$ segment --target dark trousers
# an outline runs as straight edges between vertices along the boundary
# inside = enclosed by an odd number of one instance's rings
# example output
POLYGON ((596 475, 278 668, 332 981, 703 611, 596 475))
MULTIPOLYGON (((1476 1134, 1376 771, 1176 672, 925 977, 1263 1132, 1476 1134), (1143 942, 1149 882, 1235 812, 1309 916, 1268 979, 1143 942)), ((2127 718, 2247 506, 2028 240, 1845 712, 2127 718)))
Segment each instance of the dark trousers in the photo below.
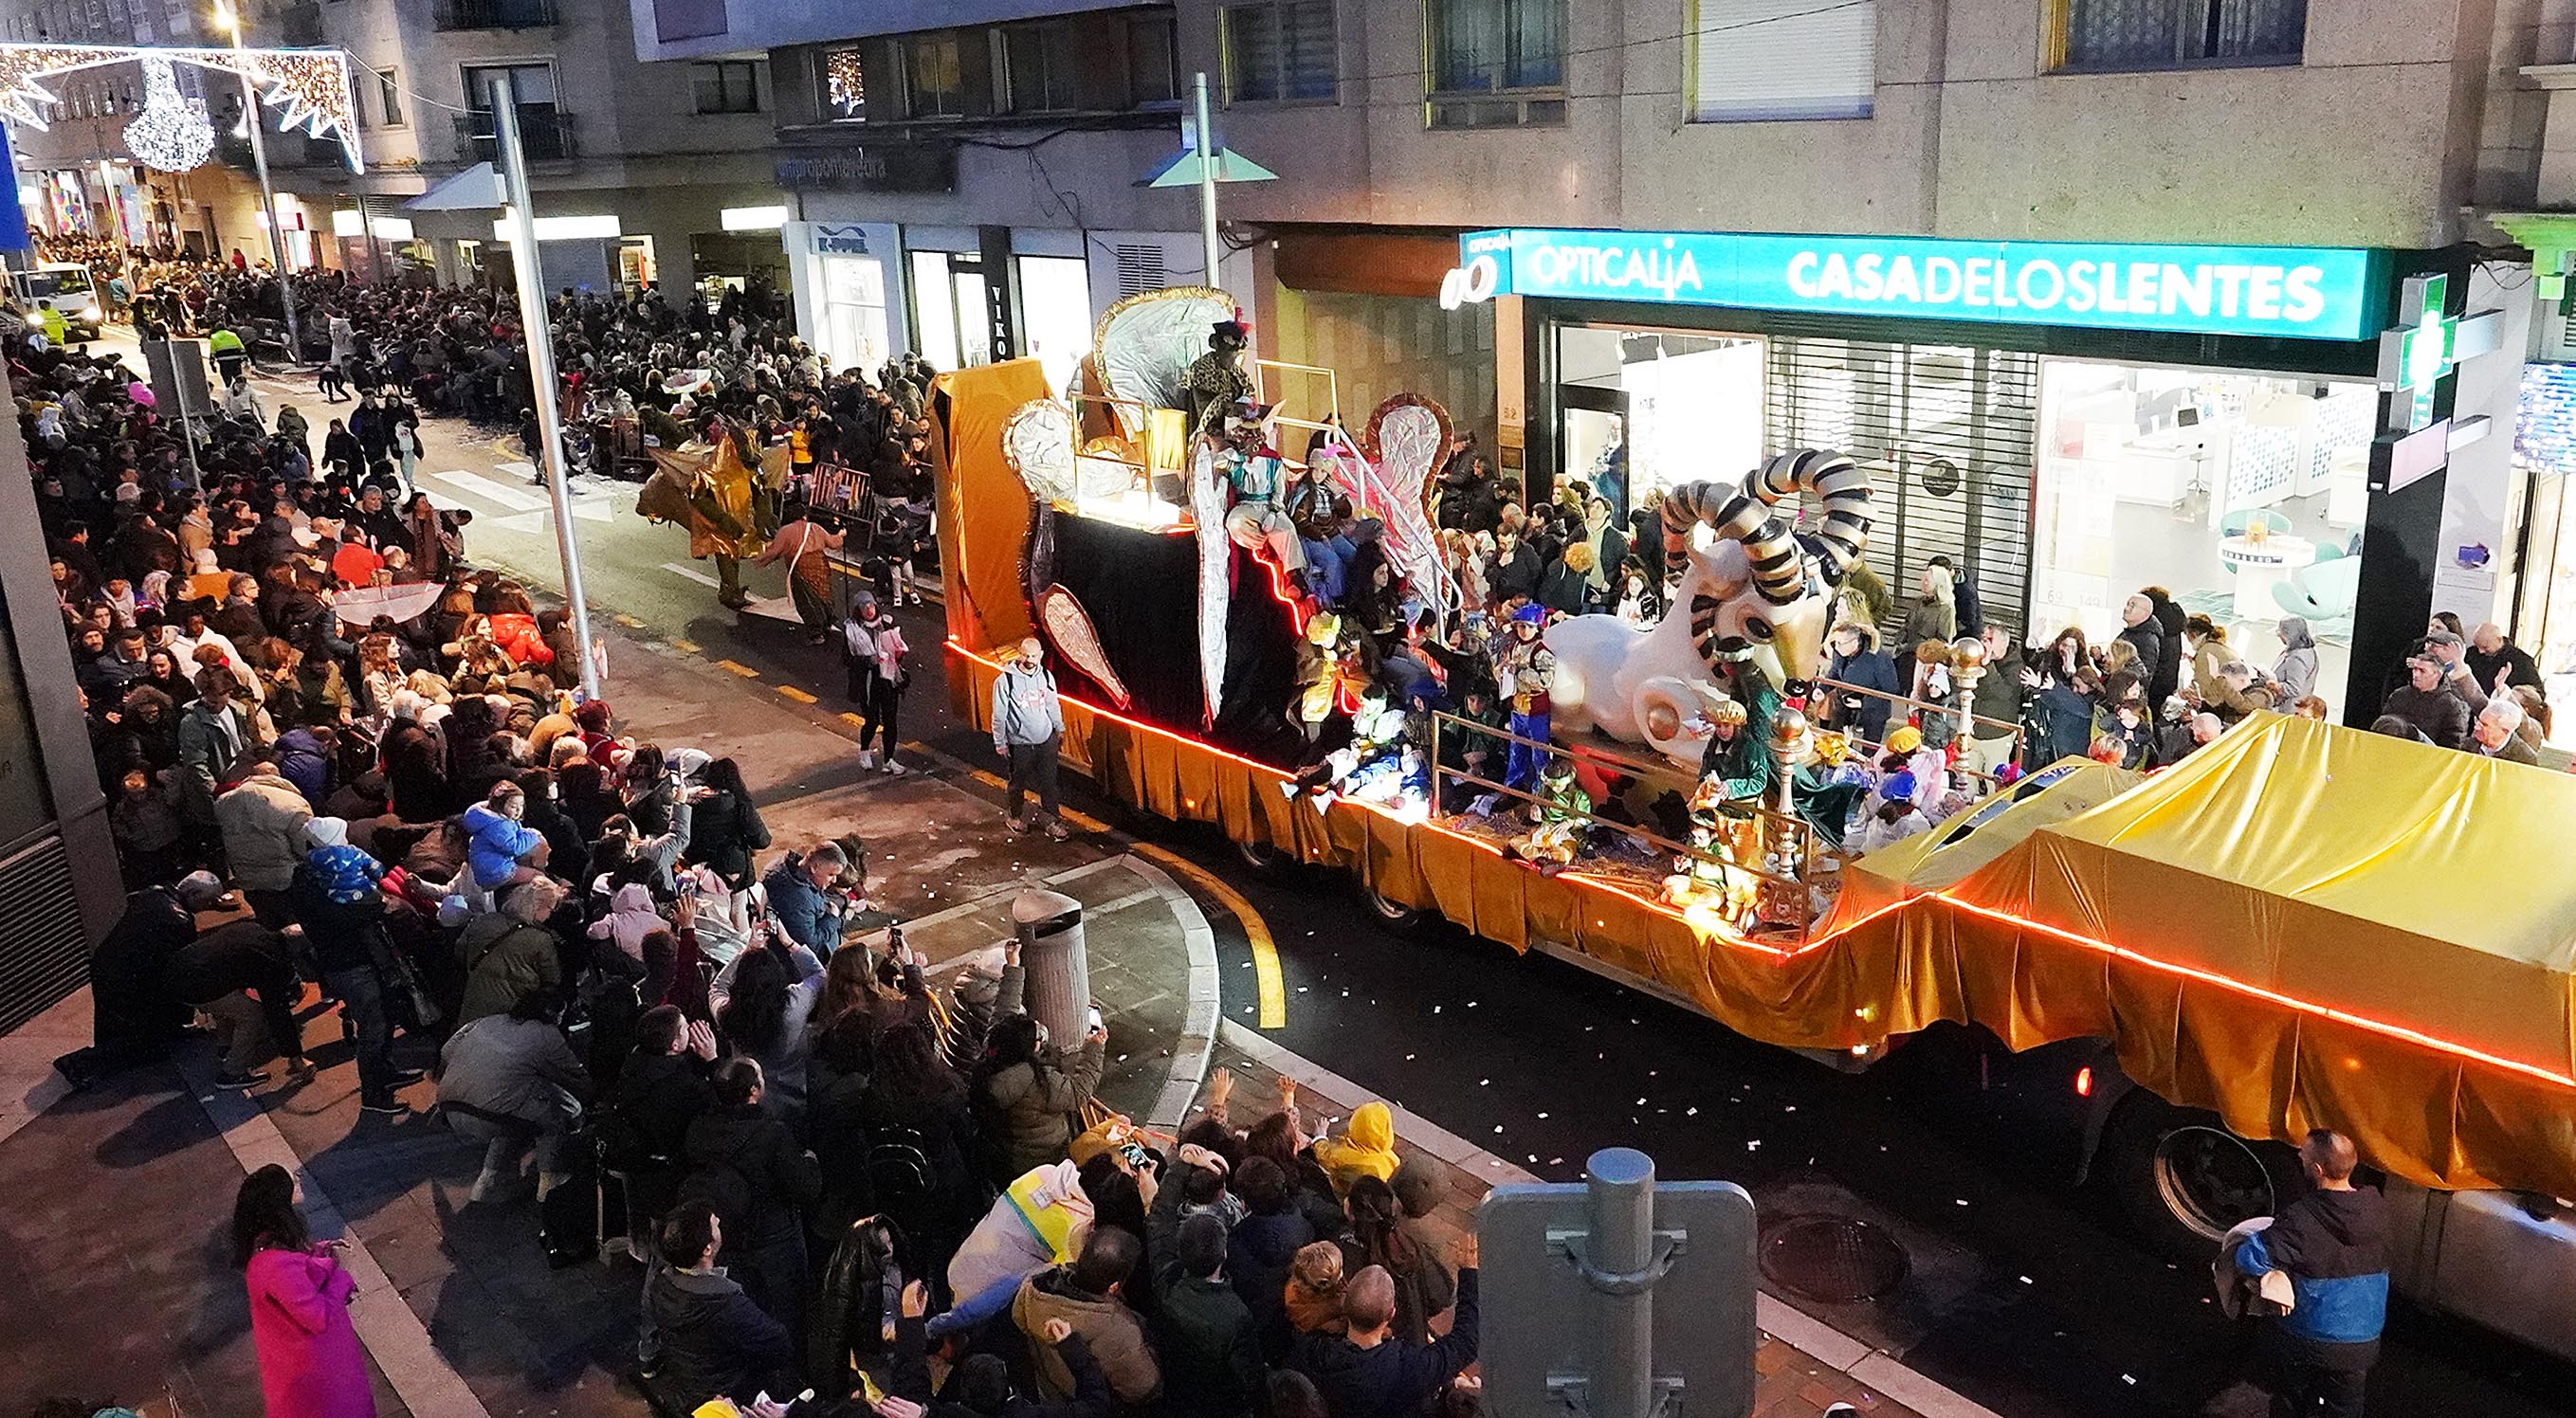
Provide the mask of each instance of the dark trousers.
POLYGON ((2289 1334, 2275 1324, 2264 1329, 2261 1347, 2265 1385, 2273 1395, 2272 1412, 2276 1418, 2361 1418, 2368 1370, 2378 1357, 2378 1342, 2334 1343, 2310 1340, 2289 1334))
POLYGON ((391 1024, 380 976, 372 966, 358 966, 326 971, 323 982, 327 991, 341 1002, 342 1013, 355 1032, 356 1059, 362 1103, 391 1103, 394 1097, 391 1024))
POLYGON ((1026 797, 1032 790, 1037 794, 1041 816, 1053 820, 1058 810, 1058 772, 1060 736, 1052 736, 1042 743, 1028 744, 1015 743, 1008 746, 1010 767, 1007 797, 1009 815, 1016 821, 1022 817, 1026 797))
POLYGON ((246 889, 241 893, 257 921, 273 930, 282 930, 294 922, 290 892, 280 889, 246 889))
POLYGON ((865 693, 858 699, 862 721, 857 745, 862 752, 869 751, 872 735, 882 735, 881 750, 890 755, 896 750, 898 742, 897 717, 901 693, 890 680, 870 674, 863 676, 865 693))

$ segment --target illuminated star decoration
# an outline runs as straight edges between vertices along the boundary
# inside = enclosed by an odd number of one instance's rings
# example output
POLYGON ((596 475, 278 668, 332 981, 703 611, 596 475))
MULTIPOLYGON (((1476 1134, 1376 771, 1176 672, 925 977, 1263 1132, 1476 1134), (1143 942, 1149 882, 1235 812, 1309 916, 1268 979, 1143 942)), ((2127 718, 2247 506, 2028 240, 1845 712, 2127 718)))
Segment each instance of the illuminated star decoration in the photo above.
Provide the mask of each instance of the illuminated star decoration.
POLYGON ((146 82, 143 112, 123 130, 129 151, 149 168, 164 172, 184 172, 203 165, 213 153, 216 135, 202 102, 181 96, 171 61, 155 57, 142 61, 146 82))
POLYGON ((354 173, 365 171, 356 126, 348 55, 337 49, 254 49, 149 47, 0 43, 0 115, 38 130, 49 127, 45 109, 60 101, 45 82, 74 71, 125 63, 178 63, 243 75, 262 88, 262 104, 281 107, 280 130, 300 124, 312 138, 337 137, 354 173))

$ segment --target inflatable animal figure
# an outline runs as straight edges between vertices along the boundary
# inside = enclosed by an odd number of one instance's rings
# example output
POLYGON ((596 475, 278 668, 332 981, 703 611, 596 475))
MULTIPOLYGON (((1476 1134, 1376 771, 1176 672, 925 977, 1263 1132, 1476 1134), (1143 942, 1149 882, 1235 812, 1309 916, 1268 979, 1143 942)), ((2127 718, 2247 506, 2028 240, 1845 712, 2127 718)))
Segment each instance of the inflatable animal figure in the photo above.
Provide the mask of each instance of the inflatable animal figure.
POLYGON ((1847 456, 1831 451, 1801 450, 1775 456, 1736 485, 1698 481, 1671 489, 1662 507, 1670 611, 1654 628, 1639 632, 1608 613, 1571 617, 1548 630, 1545 641, 1557 660, 1552 719, 1560 734, 1595 728, 1619 740, 1647 745, 1695 772, 1703 739, 1692 725, 1712 701, 1724 665, 1746 661, 1784 687, 1819 674, 1836 591, 1845 573, 1859 558, 1871 528, 1869 475, 1847 456), (1778 503, 1801 492, 1813 493, 1824 503, 1823 521, 1813 533, 1798 533, 1775 511, 1778 503), (1694 529, 1705 524, 1717 535, 1705 549, 1692 546, 1694 529))

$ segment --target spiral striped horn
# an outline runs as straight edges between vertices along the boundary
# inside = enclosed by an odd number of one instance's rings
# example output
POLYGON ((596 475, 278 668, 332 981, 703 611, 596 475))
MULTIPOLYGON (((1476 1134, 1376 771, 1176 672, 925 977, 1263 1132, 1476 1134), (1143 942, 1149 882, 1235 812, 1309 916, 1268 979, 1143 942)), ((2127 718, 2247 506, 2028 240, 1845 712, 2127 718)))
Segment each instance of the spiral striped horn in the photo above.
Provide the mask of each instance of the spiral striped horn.
POLYGON ((1677 582, 1689 550, 1693 526, 1703 523, 1744 545, 1757 591, 1775 606, 1797 602, 1806 583, 1805 557, 1813 556, 1826 583, 1836 586, 1861 556, 1872 526, 1869 475, 1845 454, 1826 450, 1793 450, 1771 458, 1735 485, 1714 481, 1687 483, 1669 491, 1662 506, 1665 571, 1668 584, 1677 582), (1824 516, 1816 533, 1798 534, 1773 510, 1780 501, 1802 491, 1815 494, 1823 504, 1824 516))

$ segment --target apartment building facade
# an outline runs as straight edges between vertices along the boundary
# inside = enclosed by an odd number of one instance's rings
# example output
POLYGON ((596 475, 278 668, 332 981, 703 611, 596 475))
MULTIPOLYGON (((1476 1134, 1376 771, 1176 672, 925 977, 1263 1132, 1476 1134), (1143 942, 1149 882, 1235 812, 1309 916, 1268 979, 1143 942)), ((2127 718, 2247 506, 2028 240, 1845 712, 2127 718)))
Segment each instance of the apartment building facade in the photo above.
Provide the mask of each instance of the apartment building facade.
MULTIPOLYGON (((2068 624, 2106 635, 2134 585, 2164 582, 2255 641, 2287 609, 2324 627, 2334 684, 2389 657, 2434 607, 2510 621, 2523 593, 2529 471, 2515 460, 2525 351, 2533 341, 2528 256, 2481 213, 2536 192, 2550 80, 2522 72, 2568 42, 2542 4, 2373 0, 1842 0, 1184 0, 1172 7, 1175 76, 1211 75, 1223 141, 1280 176, 1222 192, 1229 258, 1220 274, 1254 316, 1263 355, 1335 369, 1346 416, 1404 389, 1439 397, 1534 497, 1576 480, 1632 503, 1681 478, 1732 474, 1765 449, 1805 442, 1852 446, 1881 477, 1880 571, 1902 586, 1934 555, 1972 572, 1997 618, 2034 637, 2068 624), (2429 289, 2440 298, 2420 400, 2383 367, 2429 289), (1510 270, 1500 289, 1480 289, 1462 236, 1487 231, 1485 271, 1510 270), (1686 252, 1699 285, 1649 289, 1686 252), (2280 280, 2318 297, 2282 305, 2280 280)), ((633 0, 640 54, 670 60, 759 46, 781 78, 781 153, 847 147, 883 173, 923 146, 957 145, 959 180, 942 193, 798 193, 797 203, 899 255, 879 268, 891 344, 955 319, 912 229, 1024 223, 1036 205, 1082 241, 1109 227, 1189 228, 1132 180, 1173 144, 1172 129, 1112 129, 1101 105, 1026 102, 1066 43, 1021 37, 1102 25, 1105 9, 1019 0, 871 7, 863 34, 831 4, 633 0), (1007 118, 1021 139, 980 139, 1007 118)), ((994 354, 935 337, 932 356, 994 354)))

